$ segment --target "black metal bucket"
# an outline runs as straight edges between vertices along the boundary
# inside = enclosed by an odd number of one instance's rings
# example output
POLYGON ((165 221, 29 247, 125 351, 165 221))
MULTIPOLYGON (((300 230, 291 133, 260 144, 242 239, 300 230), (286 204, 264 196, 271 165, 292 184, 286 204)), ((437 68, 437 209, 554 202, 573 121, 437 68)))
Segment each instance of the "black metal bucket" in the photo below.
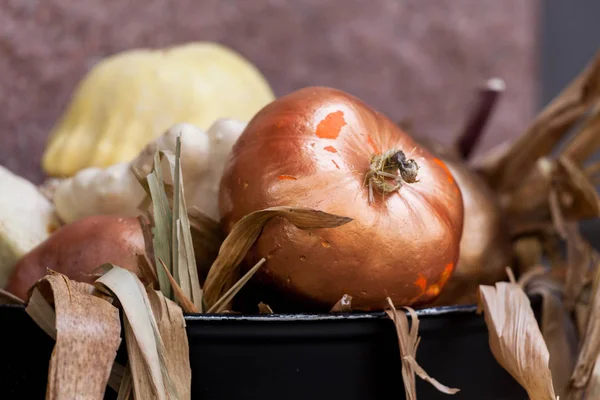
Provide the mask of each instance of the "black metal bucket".
MULTIPOLYGON (((242 316, 236 315, 186 315, 192 373, 192 398, 205 400, 258 399, 316 400, 327 399, 359 400, 404 398, 397 340, 392 322, 382 313, 317 315, 311 314, 242 316)), ((419 399, 494 399, 527 400, 526 392, 495 361, 489 348, 487 331, 482 315, 477 315, 474 305, 424 309, 419 311, 421 343, 416 358, 429 374, 448 386, 460 388, 460 393, 450 397, 440 393, 417 378, 419 399)), ((20 306, 0 306, 0 340, 3 348, 0 365, 0 399, 42 399, 45 395, 48 365, 54 342, 34 323, 20 306)), ((534 310, 539 314, 540 300, 532 299, 534 310)), ((116 398, 116 393, 107 388, 106 398, 116 398)), ((123 343, 119 358, 125 356, 123 343)))

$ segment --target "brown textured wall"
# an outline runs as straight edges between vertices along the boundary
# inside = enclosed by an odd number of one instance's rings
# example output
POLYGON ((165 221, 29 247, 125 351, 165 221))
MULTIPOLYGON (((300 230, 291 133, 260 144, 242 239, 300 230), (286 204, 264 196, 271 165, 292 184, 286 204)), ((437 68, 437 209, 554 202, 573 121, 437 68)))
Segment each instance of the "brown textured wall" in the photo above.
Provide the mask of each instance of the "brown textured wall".
POLYGON ((537 89, 536 70, 536 32, 537 0, 292 0, 201 0, 3 0, 0 11, 0 164, 38 182, 44 178, 39 165, 48 131, 64 109, 77 82, 101 58, 132 47, 156 47, 196 40, 218 41, 235 49, 255 63, 268 78, 277 96, 307 85, 326 85, 336 87, 358 96, 395 119, 411 117, 418 129, 448 141, 460 125, 476 84, 493 74, 504 77, 508 88, 481 148, 487 148, 521 132, 534 112, 537 89))

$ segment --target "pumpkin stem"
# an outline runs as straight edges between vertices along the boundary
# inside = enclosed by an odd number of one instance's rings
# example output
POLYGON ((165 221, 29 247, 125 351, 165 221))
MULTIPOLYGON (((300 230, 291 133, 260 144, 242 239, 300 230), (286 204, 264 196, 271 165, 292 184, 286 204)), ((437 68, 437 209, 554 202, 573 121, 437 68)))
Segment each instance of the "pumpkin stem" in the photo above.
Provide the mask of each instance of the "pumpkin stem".
POLYGON ((371 158, 369 170, 366 175, 365 182, 369 187, 369 202, 374 202, 373 190, 375 189, 382 194, 385 195, 398 191, 401 187, 403 183, 413 183, 418 182, 417 175, 419 167, 414 159, 408 159, 402 150, 391 149, 382 154, 376 154, 371 158))

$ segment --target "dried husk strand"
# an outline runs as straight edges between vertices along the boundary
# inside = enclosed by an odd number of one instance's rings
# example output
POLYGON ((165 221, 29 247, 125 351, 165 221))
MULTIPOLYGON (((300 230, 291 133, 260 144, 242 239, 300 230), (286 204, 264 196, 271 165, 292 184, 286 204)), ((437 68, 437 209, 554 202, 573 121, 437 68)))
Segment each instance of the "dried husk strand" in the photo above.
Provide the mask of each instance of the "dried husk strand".
MULTIPOLYGON (((527 225, 540 224, 556 218, 556 211, 560 209, 563 219, 586 219, 600 216, 600 198, 591 179, 581 167, 565 156, 553 160, 543 157, 538 160, 536 167, 520 186, 510 193, 501 195, 503 207, 507 217, 518 225, 527 225)), ((559 234, 564 235, 560 225, 555 225, 559 234)))
POLYGON ((485 321, 488 328, 490 348, 496 360, 527 392, 531 400, 557 400, 549 364, 550 355, 535 317, 528 298, 522 288, 517 283, 499 282, 493 286, 481 285, 479 289, 479 306, 483 309, 485 321))
POLYGON ((391 299, 386 297, 387 305, 385 311, 388 316, 394 323, 397 335, 402 365, 402 376, 407 400, 417 400, 415 373, 422 379, 428 382, 438 390, 443 393, 452 395, 458 393, 459 389, 447 387, 428 375, 416 361, 416 356, 418 345, 421 339, 418 335, 419 325, 419 320, 415 311, 409 307, 403 307, 409 314, 411 318, 411 322, 410 331, 408 320, 404 312, 399 312, 395 307, 391 299))
POLYGON ((592 376, 597 377, 591 373, 595 370, 595 365, 600 355, 600 267, 596 264, 596 270, 588 313, 587 324, 576 364, 571 377, 569 399, 580 399, 586 389, 590 384, 595 387, 600 384, 600 382, 589 382, 592 376))
POLYGON ((542 300, 541 331, 549 352, 549 366, 552 374, 553 384, 556 394, 562 398, 566 393, 577 355, 578 345, 578 337, 575 325, 563 302, 563 286, 561 282, 553 277, 545 267, 538 266, 519 278, 519 284, 529 296, 536 295, 541 296, 542 300))
POLYGON ((571 138, 560 152, 561 155, 571 160, 576 164, 581 165, 590 157, 600 149, 600 101, 597 101, 594 106, 594 109, 586 119, 576 135, 571 138))
POLYGON ((129 362, 128 366, 131 370, 134 397, 140 399, 191 399, 191 369, 189 363, 189 349, 185 327, 185 322, 181 308, 158 291, 145 287, 134 273, 113 265, 110 270, 97 280, 95 284, 97 288, 117 299, 123 310, 123 322, 129 362))
POLYGON ((118 309, 97 292, 92 285, 71 281, 62 274, 50 271, 49 275, 38 281, 34 287, 26 311, 37 324, 56 340, 50 361, 46 398, 55 400, 66 399, 103 399, 117 351, 121 342, 120 334, 121 330, 118 309))
MULTIPOLYGON (((146 191, 150 201, 148 205, 150 209, 147 216, 140 217, 140 222, 146 243, 146 253, 149 258, 153 257, 151 265, 158 279, 160 289, 167 298, 177 301, 183 308, 185 312, 202 312, 204 307, 202 291, 196 263, 195 250, 192 238, 192 228, 185 201, 181 162, 181 137, 177 136, 175 153, 164 151, 156 152, 150 173, 144 178, 141 171, 133 170, 140 184, 146 191), (166 175, 163 171, 163 159, 166 163, 173 186, 165 184, 166 175), (151 222, 155 224, 153 228, 148 226, 151 222)), ((205 221, 199 218, 195 222, 196 226, 205 221)), ((213 227, 205 229, 213 232, 217 228, 213 227)))
POLYGON ((557 97, 536 116, 524 134, 500 151, 494 149, 493 154, 486 164, 480 166, 480 170, 491 186, 500 192, 510 191, 521 184, 524 176, 529 176, 539 158, 550 153, 571 128, 589 109, 600 97, 600 51, 588 65, 557 97))
POLYGON ((311 229, 334 228, 348 223, 353 220, 347 217, 339 216, 315 210, 295 207, 273 207, 262 210, 256 211, 245 216, 236 223, 220 248, 219 253, 208 274, 204 289, 204 300, 209 309, 214 309, 214 306, 233 285, 240 275, 240 270, 239 266, 248 251, 258 238, 263 228, 272 218, 280 217, 285 219, 299 229, 307 230, 311 229))
POLYGON ((172 264, 174 274, 185 295, 192 301, 198 311, 203 312, 203 293, 201 288, 198 274, 189 218, 188 219, 187 206, 185 200, 183 180, 180 161, 181 155, 181 136, 179 135, 176 140, 176 153, 172 156, 165 152, 165 157, 169 162, 171 169, 171 173, 174 184, 172 216, 172 264))
POLYGON ((349 294, 344 294, 340 300, 334 305, 330 311, 330 313, 344 313, 351 312, 352 310, 352 296, 348 295, 349 294))

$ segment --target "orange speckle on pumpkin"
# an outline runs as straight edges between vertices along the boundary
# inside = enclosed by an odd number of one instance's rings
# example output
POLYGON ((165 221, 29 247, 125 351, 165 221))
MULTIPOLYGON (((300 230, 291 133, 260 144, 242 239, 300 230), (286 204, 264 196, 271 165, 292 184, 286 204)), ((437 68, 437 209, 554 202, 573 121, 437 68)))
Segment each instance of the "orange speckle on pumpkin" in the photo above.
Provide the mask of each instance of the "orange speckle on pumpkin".
POLYGON ((328 114, 324 119, 320 121, 317 127, 316 131, 316 135, 321 138, 328 139, 335 139, 338 137, 342 127, 346 125, 346 122, 344 118, 344 113, 341 111, 337 111, 328 114))
POLYGON ((331 160, 333 164, 334 164, 337 169, 340 169, 339 165, 333 160, 331 160))
POLYGON ((439 281, 439 283, 442 287, 450 277, 454 269, 454 264, 452 263, 450 263, 446 265, 439 281))
POLYGON ((327 146, 323 149, 332 153, 337 153, 337 150, 332 146, 327 146))
POLYGON ((437 158, 434 158, 433 161, 441 167, 446 172, 447 178, 450 183, 454 183, 454 178, 452 174, 444 162, 437 158))
POLYGON ((440 292, 441 290, 439 285, 438 284, 434 284, 427 288, 426 293, 428 295, 433 296, 437 296, 440 292))
POLYGON ((297 180, 297 178, 293 176, 289 175, 282 175, 278 176, 278 179, 281 180, 297 180))
POLYGON ((419 287, 420 287, 422 293, 423 292, 426 290, 427 285, 427 281, 425 277, 421 274, 419 274, 419 278, 415 281, 415 285, 419 287))

